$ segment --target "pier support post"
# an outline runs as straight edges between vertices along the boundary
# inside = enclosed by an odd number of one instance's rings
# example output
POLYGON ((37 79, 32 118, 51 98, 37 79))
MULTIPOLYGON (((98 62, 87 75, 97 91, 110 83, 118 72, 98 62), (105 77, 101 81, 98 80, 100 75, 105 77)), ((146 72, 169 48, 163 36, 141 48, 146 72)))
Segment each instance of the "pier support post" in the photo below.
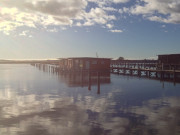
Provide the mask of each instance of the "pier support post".
POLYGON ((157 71, 155 72, 156 78, 158 78, 158 72, 157 71))
POLYGON ((173 79, 175 83, 176 80, 176 74, 175 69, 173 73, 173 79))
POLYGON ((141 76, 141 71, 142 70, 138 69, 138 76, 141 76))
POLYGON ((148 75, 150 79, 151 76, 151 72, 149 70, 149 74, 148 75))
POLYGON ((161 79, 164 79, 164 71, 161 71, 161 79))
POLYGON ((83 70, 81 70, 81 86, 83 87, 84 86, 83 81, 84 79, 83 74, 83 70))
POLYGON ((129 69, 130 74, 132 77, 132 71, 133 70, 129 69))
POLYGON ((91 72, 89 70, 88 79, 88 90, 91 90, 91 72))
POLYGON ((97 94, 100 94, 100 73, 98 71, 97 76, 97 94))

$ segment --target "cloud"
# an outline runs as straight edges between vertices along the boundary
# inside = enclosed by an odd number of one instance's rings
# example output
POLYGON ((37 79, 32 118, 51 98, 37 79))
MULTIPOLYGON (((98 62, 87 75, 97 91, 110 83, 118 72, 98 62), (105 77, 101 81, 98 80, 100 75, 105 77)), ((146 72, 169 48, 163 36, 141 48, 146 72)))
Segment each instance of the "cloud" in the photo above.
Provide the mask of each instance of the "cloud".
POLYGON ((103 9, 99 8, 93 8, 89 11, 91 12, 85 13, 85 17, 84 15, 86 22, 85 20, 85 25, 90 24, 90 25, 97 24, 105 24, 109 21, 114 20, 116 20, 116 17, 113 15, 108 15, 103 9))
POLYGON ((143 15, 143 17, 151 21, 154 21, 167 23, 171 23, 175 24, 180 23, 180 1, 174 0, 141 0, 141 1, 124 12, 127 12, 136 15, 143 15))
POLYGON ((163 28, 164 28, 167 26, 165 25, 160 26, 163 28))
POLYGON ((114 2, 114 4, 125 3, 129 2, 131 0, 87 0, 88 2, 92 2, 97 4, 101 7, 113 4, 114 2))
MULTIPOLYGON (((0 31, 7 35, 14 31, 20 27, 27 27, 33 29, 47 29, 47 31, 52 32, 51 30, 48 30, 48 28, 53 28, 47 26, 52 26, 58 28, 66 26, 80 26, 78 27, 89 26, 100 25, 107 28, 113 28, 108 24, 115 25, 114 21, 119 21, 120 18, 123 19, 122 17, 117 16, 118 11, 120 14, 127 13, 133 15, 142 15, 142 17, 151 21, 154 21, 166 23, 180 23, 180 1, 174 0, 136 0, 135 4, 129 2, 131 0, 20 0, 16 1, 12 0, 1 0, 0 3, 1 6, 0 11, 0 31), (134 5, 130 7, 123 3, 129 3, 134 5), (121 5, 120 9, 117 5, 121 5)), ((113 30, 110 32, 123 32, 121 31, 113 30)))
MULTIPOLYGON (((98 1, 94 0, 43 0, 20 0, 16 1, 8 0, 2 0, 0 3, 2 6, 2 8, 0 8, 0 18, 1 22, 0 27, 0 31, 8 35, 13 31, 15 31, 17 28, 25 26, 25 27, 36 28, 36 29, 40 28, 44 28, 48 29, 48 26, 92 26, 97 24, 104 25, 104 26, 110 22, 111 21, 116 20, 116 16, 114 14, 109 12, 116 12, 119 10, 117 9, 112 7, 111 4, 115 2, 116 3, 124 2, 128 0, 124 0, 118 1, 102 0, 98 1), (99 6, 92 7, 91 6, 89 11, 86 10, 86 9, 90 1, 97 4, 99 6)), ((48 30, 46 31, 52 32, 52 30, 48 30)))
POLYGON ((27 36, 27 33, 29 33, 29 31, 23 31, 18 35, 23 36, 27 36))
POLYGON ((115 33, 122 33, 124 31, 120 30, 114 29, 116 30, 110 30, 110 32, 115 33))
POLYGON ((50 16, 44 16, 38 13, 36 14, 25 12, 23 12, 16 8, 1 8, 0 17, 1 17, 0 30, 1 31, 6 34, 6 33, 8 34, 13 31, 14 31, 19 27, 25 26, 28 27, 33 28, 37 28, 38 26, 45 27, 49 25, 59 25, 63 23, 58 21, 54 20, 54 18, 50 16))
POLYGON ((1 3, 3 5, 9 7, 15 7, 22 10, 23 11, 29 12, 33 12, 34 10, 34 13, 38 12, 46 15, 50 15, 58 17, 65 17, 63 16, 70 17, 74 17, 80 12, 87 6, 87 4, 86 0, 67 0, 69 1, 63 0, 20 0, 17 2, 15 2, 11 0, 2 0, 1 3))
POLYGON ((27 37, 31 38, 34 36, 30 35, 27 37))
POLYGON ((113 29, 113 25, 111 24, 107 24, 107 26, 106 24, 107 28, 111 29, 112 27, 113 29))
POLYGON ((57 32, 59 31, 55 28, 51 29, 49 29, 48 32, 57 32))
POLYGON ((129 2, 129 0, 113 0, 114 3, 125 3, 129 2))
POLYGON ((43 1, 37 0, 31 0, 33 1, 27 0, 20 0, 16 2, 9 0, 2 0, 1 2, 0 0, 0 4, 3 5, 0 9, 0 16, 1 22, 0 27, 0 31, 8 35, 10 32, 15 30, 19 27, 25 26, 27 27, 36 28, 41 27, 46 28, 51 25, 53 26, 72 25, 74 20, 82 13, 80 12, 84 12, 85 7, 87 6, 87 2, 84 0, 67 0, 69 1, 61 0, 41 0, 43 1))
POLYGON ((64 17, 64 16, 72 18, 76 17, 77 14, 81 12, 81 10, 85 8, 87 4, 88 3, 84 0, 69 0, 67 1, 63 0, 65 1, 60 0, 62 1, 54 0, 49 0, 45 1, 37 1, 34 3, 30 3, 30 2, 26 4, 26 7, 31 10, 39 12, 46 14, 47 14, 60 17, 64 17))
POLYGON ((80 26, 79 27, 83 25, 79 22, 78 23, 77 21, 76 26, 80 26))

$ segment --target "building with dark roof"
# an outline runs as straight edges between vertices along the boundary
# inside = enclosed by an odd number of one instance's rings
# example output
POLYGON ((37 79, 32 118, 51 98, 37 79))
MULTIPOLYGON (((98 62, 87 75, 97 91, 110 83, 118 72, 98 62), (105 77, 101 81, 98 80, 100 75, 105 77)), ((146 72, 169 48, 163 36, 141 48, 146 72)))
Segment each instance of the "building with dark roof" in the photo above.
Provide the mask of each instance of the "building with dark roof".
POLYGON ((160 69, 167 70, 180 70, 180 54, 165 54, 163 55, 158 55, 158 66, 160 69))
POLYGON ((76 71, 81 70, 102 71, 110 71, 110 59, 108 58, 100 58, 84 57, 77 57, 75 58, 67 58, 61 59, 59 63, 60 69, 67 70, 72 70, 76 71))

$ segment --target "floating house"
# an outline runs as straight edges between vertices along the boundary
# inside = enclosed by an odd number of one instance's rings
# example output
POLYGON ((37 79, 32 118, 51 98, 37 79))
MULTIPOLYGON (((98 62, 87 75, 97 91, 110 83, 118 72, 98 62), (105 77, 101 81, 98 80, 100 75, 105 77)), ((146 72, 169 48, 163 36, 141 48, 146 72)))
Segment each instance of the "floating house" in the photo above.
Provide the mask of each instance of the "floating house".
POLYGON ((180 54, 166 54, 164 55, 158 55, 158 65, 159 69, 166 70, 180 70, 180 54))
POLYGON ((63 70, 67 70, 78 71, 82 70, 99 71, 110 71, 110 59, 108 58, 100 58, 84 57, 78 57, 76 58, 68 58, 60 59, 59 64, 60 69, 63 70))

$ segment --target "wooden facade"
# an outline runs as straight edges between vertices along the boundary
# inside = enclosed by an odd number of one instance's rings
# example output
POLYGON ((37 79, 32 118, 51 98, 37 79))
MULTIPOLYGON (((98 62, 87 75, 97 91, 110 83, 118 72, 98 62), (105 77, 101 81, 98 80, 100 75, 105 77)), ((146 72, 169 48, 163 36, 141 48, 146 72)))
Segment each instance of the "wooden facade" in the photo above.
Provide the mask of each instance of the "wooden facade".
POLYGON ((164 70, 180 70, 180 54, 169 54, 165 55, 158 55, 158 68, 164 70))
POLYGON ((81 70, 102 71, 110 71, 110 59, 106 58, 99 58, 83 57, 80 57, 76 58, 69 58, 61 59, 59 63, 59 65, 60 69, 65 70, 72 70, 77 71, 81 70))

